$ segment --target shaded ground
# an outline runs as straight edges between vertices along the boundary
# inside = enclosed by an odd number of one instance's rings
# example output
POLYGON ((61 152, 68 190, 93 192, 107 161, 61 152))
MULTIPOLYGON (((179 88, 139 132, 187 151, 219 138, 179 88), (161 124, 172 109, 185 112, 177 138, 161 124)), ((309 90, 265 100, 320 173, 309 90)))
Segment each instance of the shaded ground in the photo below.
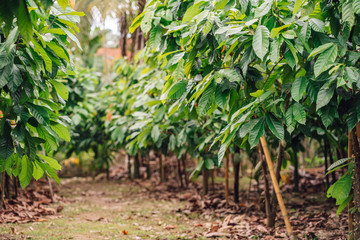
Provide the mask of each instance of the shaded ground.
MULTIPOLYGON (((280 212, 278 212, 276 225, 274 229, 266 227, 263 197, 263 183, 258 186, 253 182, 249 190, 249 182, 242 179, 243 188, 240 194, 240 204, 234 204, 231 200, 228 207, 224 199, 224 189, 221 177, 214 186, 210 188, 210 193, 204 197, 200 197, 201 187, 195 181, 189 189, 180 191, 175 180, 171 180, 166 184, 158 185, 156 180, 145 180, 129 182, 124 180, 108 182, 104 180, 94 181, 90 178, 72 178, 63 180, 57 199, 61 200, 54 204, 41 206, 47 211, 59 212, 54 215, 37 217, 33 223, 9 223, 0 225, 0 239, 209 239, 286 239, 285 228, 280 212)), ((299 239, 346 239, 347 227, 346 221, 347 217, 345 213, 336 216, 336 205, 325 197, 322 169, 313 171, 301 172, 300 188, 301 194, 294 194, 291 183, 282 185, 282 190, 285 202, 293 229, 299 239)))
POLYGON ((203 228, 199 222, 198 214, 192 214, 188 216, 176 212, 177 209, 184 207, 185 203, 174 200, 163 200, 147 199, 145 193, 146 189, 132 185, 119 184, 112 182, 100 181, 102 182, 93 182, 90 179, 64 180, 60 193, 65 199, 59 203, 48 206, 55 209, 60 205, 64 205, 64 209, 56 215, 47 217, 47 221, 19 224, 0 224, 0 239, 118 239, 185 239, 192 238, 201 239, 203 228))

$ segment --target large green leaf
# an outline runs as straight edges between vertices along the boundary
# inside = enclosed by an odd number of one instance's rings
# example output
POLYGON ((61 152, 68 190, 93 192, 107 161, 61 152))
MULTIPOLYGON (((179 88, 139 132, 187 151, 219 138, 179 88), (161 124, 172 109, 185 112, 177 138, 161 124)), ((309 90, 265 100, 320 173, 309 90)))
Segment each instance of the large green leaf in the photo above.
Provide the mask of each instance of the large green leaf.
POLYGON ((282 140, 284 139, 284 128, 281 121, 274 116, 273 114, 269 113, 267 114, 266 115, 266 121, 267 125, 272 133, 279 139, 282 140))
POLYGON ((346 0, 342 5, 342 19, 344 22, 348 22, 351 28, 354 25, 355 19, 353 4, 353 1, 351 0, 346 0))
POLYGON ((52 158, 41 154, 37 154, 37 156, 45 161, 49 166, 55 170, 61 170, 62 168, 60 164, 59 165, 58 161, 52 158))
POLYGON ((318 110, 323 107, 327 105, 330 101, 333 96, 335 89, 335 85, 333 84, 330 85, 326 83, 320 90, 318 93, 317 97, 316 108, 318 110))
POLYGON ((293 99, 297 102, 303 97, 305 91, 306 91, 308 80, 307 81, 306 77, 299 77, 297 78, 296 78, 292 85, 291 90, 291 95, 293 99))
POLYGON ((262 60, 268 51, 269 43, 269 35, 270 35, 269 31, 266 26, 259 25, 256 30, 253 39, 252 46, 256 55, 262 60))
POLYGON ((353 0, 353 7, 354 11, 356 14, 360 14, 360 0, 353 0))
POLYGON ((351 175, 346 175, 334 183, 334 184, 330 189, 329 187, 328 193, 330 196, 336 199, 336 204, 339 205, 343 203, 348 197, 352 188, 353 180, 351 175))
POLYGON ((49 123, 50 117, 45 107, 44 107, 29 103, 29 110, 30 110, 32 114, 39 123, 43 125, 48 125, 49 123))
POLYGON ((332 46, 320 54, 314 66, 314 69, 315 77, 319 76, 321 73, 329 69, 331 66, 335 61, 338 53, 338 49, 336 45, 334 45, 332 46))
POLYGON ((325 23, 319 19, 315 18, 311 18, 309 21, 309 24, 314 31, 319 32, 324 32, 325 30, 325 23))
POLYGON ((53 86, 60 97, 65 100, 68 100, 69 95, 69 91, 66 86, 62 83, 58 81, 51 79, 50 80, 50 81, 53 86))
POLYGON ((30 41, 32 38, 33 33, 32 24, 29 12, 28 11, 26 0, 20 0, 19 3, 17 15, 17 22, 21 35, 24 39, 26 43, 30 42, 30 41))
POLYGON ((273 0, 265 0, 259 7, 255 9, 255 16, 253 17, 258 18, 259 18, 267 14, 271 8, 273 3, 273 0))
POLYGON ((200 99, 198 104, 197 111, 200 116, 205 115, 208 110, 209 110, 211 105, 213 101, 215 91, 215 87, 213 83, 209 85, 203 93, 200 99))
POLYGON ((68 142, 71 140, 69 131, 67 127, 59 123, 55 122, 51 122, 50 126, 52 130, 54 130, 58 136, 68 142))
POLYGON ((19 175, 19 178, 20 184, 23 189, 27 186, 28 186, 32 178, 33 170, 33 165, 31 159, 30 161, 26 155, 24 155, 21 161, 21 171, 19 175))
POLYGON ((264 136, 265 132, 265 123, 264 118, 260 119, 259 120, 251 130, 249 133, 249 138, 248 138, 251 148, 255 147, 258 143, 261 136, 264 136))

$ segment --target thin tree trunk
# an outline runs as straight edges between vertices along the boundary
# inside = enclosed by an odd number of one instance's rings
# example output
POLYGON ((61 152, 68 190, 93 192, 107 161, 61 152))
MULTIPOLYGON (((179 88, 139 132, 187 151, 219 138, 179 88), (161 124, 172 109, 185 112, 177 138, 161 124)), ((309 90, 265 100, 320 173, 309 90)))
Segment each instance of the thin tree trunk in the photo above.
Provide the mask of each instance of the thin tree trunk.
POLYGON ((147 179, 151 179, 151 171, 150 158, 149 154, 146 155, 147 165, 147 179))
POLYGON ((2 176, 1 191, 0 205, 0 209, 4 209, 2 208, 6 209, 4 198, 5 190, 5 178, 6 172, 4 171, 2 176))
POLYGON ((215 166, 214 169, 213 168, 210 172, 211 178, 211 191, 214 191, 215 189, 215 178, 214 174, 215 170, 215 166))
POLYGON ((17 182, 18 184, 17 179, 16 177, 13 177, 13 181, 14 191, 13 199, 16 199, 18 195, 18 185, 17 182))
POLYGON ((352 131, 353 147, 353 151, 355 156, 354 177, 353 189, 354 195, 353 200, 355 209, 357 210, 354 212, 353 220, 354 226, 354 239, 360 239, 360 210, 359 212, 360 206, 360 148, 357 134, 355 128, 352 131))
POLYGON ((177 158, 177 162, 178 174, 179 179, 181 188, 185 188, 184 187, 182 176, 182 173, 180 160, 181 159, 177 158))
MULTIPOLYGON (((328 151, 330 164, 331 166, 334 162, 332 153, 331 148, 331 146, 328 140, 326 140, 329 152, 328 151)), ((335 171, 333 171, 331 175, 332 175, 332 180, 331 178, 332 182, 331 180, 332 184, 333 184, 337 181, 335 171)))
POLYGON ((267 225, 269 228, 271 212, 270 193, 269 186, 266 169, 266 162, 264 158, 263 151, 263 150, 260 143, 259 146, 259 151, 261 163, 263 175, 264 181, 265 202, 265 206, 267 222, 267 225))
MULTIPOLYGON (((235 203, 239 203, 239 182, 240 164, 240 159, 236 159, 234 155, 233 161, 234 171, 234 201, 235 203)), ((235 149, 239 151, 237 151, 240 155, 240 149, 236 147, 235 149)))
POLYGON ((231 156, 230 155, 229 150, 228 148, 226 152, 225 167, 225 193, 226 205, 230 204, 229 203, 229 164, 231 156))
POLYGON ((127 158, 128 168, 128 178, 131 179, 132 179, 132 175, 131 162, 131 156, 130 158, 129 154, 127 154, 127 158))
POLYGON ((126 12, 124 12, 121 18, 121 38, 120 45, 121 53, 122 57, 126 57, 127 56, 126 52, 127 34, 127 16, 126 12))
POLYGON ((54 193, 51 181, 49 177, 47 176, 46 175, 48 182, 50 191, 51 201, 54 202, 54 193))
POLYGON ((204 169, 202 170, 203 178, 203 195, 209 194, 208 193, 208 180, 209 176, 208 174, 208 170, 204 169))
POLYGON ((324 168, 325 166, 324 172, 326 180, 326 184, 325 189, 327 190, 329 187, 329 175, 327 175, 328 163, 328 158, 327 154, 328 154, 326 141, 324 138, 324 153, 325 163, 324 168))
POLYGON ((164 166, 165 162, 165 157, 163 153, 161 153, 160 160, 160 181, 161 183, 165 182, 165 170, 164 166))
POLYGON ((134 164, 134 179, 136 179, 140 178, 140 170, 139 172, 140 164, 140 155, 139 150, 136 156, 135 155, 134 164))
POLYGON ((287 232, 289 236, 294 237, 291 225, 288 217, 287 212, 280 190, 273 167, 273 165, 270 154, 268 149, 266 140, 264 136, 263 135, 260 139, 261 144, 264 152, 266 161, 268 166, 271 178, 273 185, 282 214, 286 226, 287 232))
POLYGON ((294 162, 294 192, 298 193, 299 191, 299 164, 297 154, 298 153, 294 151, 294 150, 293 148, 294 156, 293 154, 294 160, 293 158, 294 162))
MULTIPOLYGON (((348 207, 348 239, 350 240, 354 240, 354 235, 353 215, 350 211, 350 209, 354 207, 353 201, 350 201, 348 207)), ((353 146, 352 135, 351 131, 348 131, 348 157, 352 157, 353 155, 353 146)), ((349 162, 351 161, 350 159, 349 162)))
POLYGON ((187 153, 186 153, 182 156, 181 161, 182 159, 183 173, 185 182, 185 186, 188 187, 188 180, 186 170, 186 159, 187 153))

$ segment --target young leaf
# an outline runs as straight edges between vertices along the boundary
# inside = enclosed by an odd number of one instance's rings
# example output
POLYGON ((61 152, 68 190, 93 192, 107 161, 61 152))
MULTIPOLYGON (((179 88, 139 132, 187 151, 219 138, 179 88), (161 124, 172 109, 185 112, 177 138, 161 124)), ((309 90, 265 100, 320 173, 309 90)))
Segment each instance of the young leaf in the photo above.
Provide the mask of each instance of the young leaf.
POLYGON ((45 161, 49 166, 55 170, 61 170, 62 167, 61 166, 58 162, 58 161, 50 157, 42 155, 43 154, 37 154, 37 156, 45 161))
POLYGON ((67 100, 68 100, 69 95, 69 91, 66 86, 62 83, 52 79, 50 79, 51 84, 53 85, 56 91, 62 99, 67 100))

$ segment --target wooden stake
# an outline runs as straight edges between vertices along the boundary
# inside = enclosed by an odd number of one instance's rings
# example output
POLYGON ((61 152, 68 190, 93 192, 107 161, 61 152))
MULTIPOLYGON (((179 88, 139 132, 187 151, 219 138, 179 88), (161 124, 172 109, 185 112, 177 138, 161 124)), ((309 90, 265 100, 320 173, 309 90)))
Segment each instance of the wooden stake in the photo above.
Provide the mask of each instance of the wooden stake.
POLYGON ((277 198, 284 220, 286 226, 287 232, 289 236, 293 236, 292 228, 290 222, 288 218, 287 212, 280 190, 278 182, 275 175, 274 168, 269 151, 266 140, 264 136, 263 135, 260 139, 261 144, 264 152, 266 161, 268 166, 271 178, 273 185, 277 198))

